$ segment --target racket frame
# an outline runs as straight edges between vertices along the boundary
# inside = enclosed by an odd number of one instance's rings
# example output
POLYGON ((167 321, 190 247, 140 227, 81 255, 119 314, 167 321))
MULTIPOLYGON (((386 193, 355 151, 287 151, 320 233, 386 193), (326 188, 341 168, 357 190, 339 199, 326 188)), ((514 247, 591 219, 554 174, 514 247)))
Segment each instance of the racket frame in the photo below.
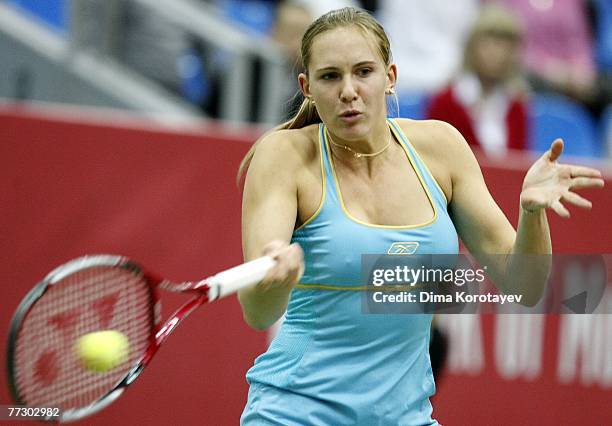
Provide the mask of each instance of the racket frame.
POLYGON ((153 309, 153 321, 150 342, 141 357, 136 361, 123 378, 118 381, 108 392, 87 406, 61 411, 59 418, 47 419, 63 423, 75 421, 94 414, 112 404, 143 371, 165 340, 182 320, 203 304, 234 293, 241 288, 255 283, 261 280, 269 268, 275 263, 270 257, 263 257, 220 273, 201 281, 176 283, 161 278, 143 269, 138 264, 123 256, 102 254, 84 256, 65 263, 52 271, 25 296, 12 318, 7 345, 7 368, 9 389, 15 401, 21 405, 27 405, 20 394, 16 383, 14 358, 17 339, 21 325, 37 301, 54 285, 73 274, 90 268, 103 266, 124 268, 137 275, 141 274, 148 285, 153 309), (160 289, 172 292, 193 293, 194 297, 173 312, 165 322, 161 322, 161 298, 159 294, 160 289))

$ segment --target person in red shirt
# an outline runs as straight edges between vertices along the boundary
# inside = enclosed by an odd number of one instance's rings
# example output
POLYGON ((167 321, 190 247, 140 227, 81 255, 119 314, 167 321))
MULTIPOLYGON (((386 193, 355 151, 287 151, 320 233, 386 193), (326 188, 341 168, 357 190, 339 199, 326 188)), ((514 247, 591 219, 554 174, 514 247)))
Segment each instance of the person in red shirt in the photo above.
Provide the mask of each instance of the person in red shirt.
POLYGON ((528 96, 527 85, 522 76, 520 62, 520 50, 523 30, 519 20, 509 11, 493 4, 484 7, 472 30, 464 51, 464 63, 462 71, 441 91, 433 95, 427 111, 428 118, 445 121, 455 126, 472 146, 477 146, 488 155, 504 155, 508 149, 527 149, 528 131, 527 104, 528 96))

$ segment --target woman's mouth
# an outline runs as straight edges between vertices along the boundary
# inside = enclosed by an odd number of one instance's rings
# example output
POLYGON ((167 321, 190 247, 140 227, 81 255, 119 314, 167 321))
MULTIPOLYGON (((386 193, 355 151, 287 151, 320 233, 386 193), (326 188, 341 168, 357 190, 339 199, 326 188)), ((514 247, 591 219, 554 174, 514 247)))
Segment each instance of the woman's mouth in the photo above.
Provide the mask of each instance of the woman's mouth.
POLYGON ((360 118, 362 114, 359 111, 355 110, 349 110, 351 111, 346 111, 340 114, 340 116, 341 120, 345 121, 350 122, 354 121, 360 118))

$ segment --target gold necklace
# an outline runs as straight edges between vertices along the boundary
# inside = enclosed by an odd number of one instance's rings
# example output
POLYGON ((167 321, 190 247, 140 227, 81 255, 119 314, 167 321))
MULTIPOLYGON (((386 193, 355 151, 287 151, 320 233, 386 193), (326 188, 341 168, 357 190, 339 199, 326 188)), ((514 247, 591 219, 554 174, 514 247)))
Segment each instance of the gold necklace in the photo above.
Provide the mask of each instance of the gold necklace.
POLYGON ((354 158, 367 157, 373 157, 377 156, 381 154, 388 149, 391 143, 391 137, 385 146, 380 150, 376 152, 372 153, 360 153, 345 145, 339 144, 334 142, 327 130, 327 135, 329 140, 331 144, 337 147, 342 148, 352 153, 354 158))

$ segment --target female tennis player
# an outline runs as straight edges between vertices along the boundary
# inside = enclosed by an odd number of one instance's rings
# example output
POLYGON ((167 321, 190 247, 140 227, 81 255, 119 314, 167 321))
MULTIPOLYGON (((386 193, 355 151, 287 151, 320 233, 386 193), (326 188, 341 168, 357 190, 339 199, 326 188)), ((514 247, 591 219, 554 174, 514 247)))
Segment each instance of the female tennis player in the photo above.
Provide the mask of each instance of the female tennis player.
MULTIPOLYGON (((362 315, 360 264, 363 253, 386 253, 396 243, 410 242, 421 254, 458 253, 458 234, 479 261, 488 253, 552 253, 545 208, 565 217, 570 214, 561 201, 588 209, 592 204, 571 189, 603 186, 598 170, 556 163, 564 145, 560 139, 526 173, 520 200, 520 216, 516 232, 488 193, 477 162, 465 140, 453 127, 442 122, 387 119, 386 95, 393 94, 397 76, 385 30, 368 13, 347 7, 322 16, 310 26, 303 37, 301 51, 303 71, 297 80, 306 99, 295 117, 262 137, 245 158, 240 172, 247 170, 243 204, 243 246, 247 260, 267 253, 279 262, 261 283, 238 294, 246 322, 256 329, 268 328, 286 312, 286 320, 269 348, 246 374, 251 390, 240 423, 245 425, 436 425, 429 398, 435 391, 428 352, 431 315, 362 315)), ((525 304, 536 304, 542 287, 505 289, 524 293, 525 304)), ((511 272, 508 265, 498 263, 489 272, 494 280, 511 272)), ((547 271, 536 271, 544 283, 547 271)))

